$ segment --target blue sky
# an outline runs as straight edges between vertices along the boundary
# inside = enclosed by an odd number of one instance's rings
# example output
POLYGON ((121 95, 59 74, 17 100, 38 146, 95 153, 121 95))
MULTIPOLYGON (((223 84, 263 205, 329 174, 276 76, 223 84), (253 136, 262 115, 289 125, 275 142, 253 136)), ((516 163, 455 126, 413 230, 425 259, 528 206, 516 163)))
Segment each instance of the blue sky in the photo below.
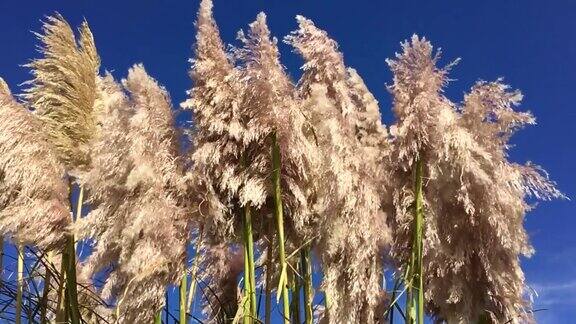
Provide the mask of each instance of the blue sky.
MULTIPOLYGON (((296 28, 294 15, 302 14, 312 19, 339 42, 348 65, 357 69, 380 102, 384 121, 389 125, 393 119, 390 109, 390 98, 384 86, 392 80, 384 60, 399 50, 399 42, 416 33, 427 37, 436 46, 443 48, 445 63, 461 56, 462 62, 452 70, 451 78, 456 79, 447 90, 448 97, 460 102, 463 93, 478 79, 491 80, 501 77, 525 94, 523 108, 531 110, 537 118, 539 124, 521 131, 513 138, 512 160, 532 161, 545 167, 567 195, 576 197, 575 145, 576 113, 573 105, 576 101, 576 1, 465 1, 448 0, 444 1, 300 0, 285 1, 277 0, 215 0, 215 14, 225 42, 233 42, 237 30, 245 27, 261 11, 266 11, 272 33, 280 38, 296 28)), ((182 101, 191 83, 187 75, 195 31, 193 25, 198 1, 155 0, 135 1, 87 1, 55 0, 51 1, 0 1, 0 74, 13 88, 30 77, 26 70, 20 66, 36 55, 35 48, 37 42, 30 31, 39 31, 42 16, 58 11, 75 26, 85 17, 91 25, 104 68, 111 71, 118 78, 124 77, 128 68, 134 63, 143 62, 150 73, 168 88, 175 105, 182 101)), ((536 209, 528 215, 526 224, 537 252, 530 260, 523 260, 527 280, 540 294, 534 306, 548 308, 537 316, 541 323, 559 323, 563 318, 576 316, 576 249, 574 203, 567 201, 541 202, 536 209)), ((299 76, 300 58, 282 43, 282 59, 294 79, 299 76)))

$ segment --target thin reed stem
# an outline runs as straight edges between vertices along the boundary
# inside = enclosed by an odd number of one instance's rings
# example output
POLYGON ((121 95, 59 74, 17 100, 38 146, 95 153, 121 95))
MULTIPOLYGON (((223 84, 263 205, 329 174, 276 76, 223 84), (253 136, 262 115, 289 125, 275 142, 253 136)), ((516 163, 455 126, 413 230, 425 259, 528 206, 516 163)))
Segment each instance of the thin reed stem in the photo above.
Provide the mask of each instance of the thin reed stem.
POLYGON ((162 309, 160 309, 155 316, 154 320, 154 324, 162 324, 162 309))
POLYGON ((179 304, 179 315, 180 321, 179 319, 180 324, 186 324, 187 322, 186 301, 187 292, 186 294, 187 286, 187 274, 185 273, 182 278, 180 283, 179 292, 180 303, 179 304))
POLYGON ((418 296, 418 323, 424 324, 424 308, 423 265, 423 230, 424 222, 423 199, 423 161, 418 159, 416 175, 416 212, 417 234, 418 258, 417 268, 418 296))
MULTIPOLYGON (((66 266, 66 295, 68 299, 67 305, 71 323, 74 324, 79 324, 81 321, 81 316, 78 301, 76 266, 76 244, 74 235, 70 234, 67 237, 66 249, 62 256, 62 261, 66 266)), ((84 188, 80 186, 75 218, 74 216, 72 221, 81 218, 84 195, 84 188)))
POLYGON ((188 313, 192 313, 192 305, 195 298, 197 285, 196 284, 197 280, 196 280, 198 269, 198 265, 200 258, 200 248, 202 243, 203 237, 203 228, 201 228, 196 244, 194 258, 191 270, 190 279, 190 286, 188 292, 187 305, 186 309, 188 313))
POLYGON ((76 276, 76 263, 74 243, 74 237, 71 235, 69 235, 67 244, 66 251, 63 255, 62 261, 66 263, 66 294, 68 301, 67 305, 69 316, 70 314, 70 320, 72 324, 78 324, 81 322, 78 301, 77 285, 76 276))
POLYGON ((280 151, 277 141, 276 133, 274 131, 271 135, 272 143, 272 158, 273 178, 272 176, 273 184, 275 209, 274 211, 277 228, 278 238, 279 255, 281 270, 278 291, 281 291, 281 295, 283 300, 283 309, 284 323, 288 324, 290 321, 289 313, 290 315, 289 298, 287 280, 287 267, 284 242, 285 240, 284 233, 283 207, 282 203, 280 179, 281 162, 280 151))
MULTIPOLYGON (((244 312, 243 321, 245 323, 253 323, 256 318, 257 320, 257 308, 255 274, 254 246, 251 207, 248 202, 243 208, 243 215, 242 219, 243 225, 243 237, 244 259, 244 288, 247 299, 247 303, 244 303, 243 308, 244 312)), ((242 154, 241 159, 241 163, 243 167, 247 166, 246 156, 242 154)))
POLYGON ((62 253, 61 258, 61 265, 59 275, 58 291, 58 295, 56 319, 55 319, 57 323, 63 323, 67 321, 66 318, 66 270, 67 264, 66 266, 67 259, 65 259, 65 253, 62 253))
MULTIPOLYGON (((84 198, 84 187, 82 186, 80 186, 79 190, 79 194, 77 202, 76 213, 75 217, 73 219, 74 222, 78 220, 78 219, 82 217, 82 213, 84 198)), ((75 250, 76 252, 77 247, 77 243, 76 241, 74 245, 75 250)))
POLYGON ((52 263, 52 253, 50 250, 47 254, 45 266, 45 272, 46 270, 44 281, 43 291, 40 308, 40 314, 41 324, 45 324, 48 323, 48 318, 47 314, 48 302, 49 295, 51 283, 52 273, 50 267, 52 263))
POLYGON ((293 278, 293 283, 291 307, 291 315, 293 323, 301 323, 300 299, 301 287, 302 287, 300 275, 299 274, 301 270, 298 264, 296 266, 296 272, 299 273, 294 273, 293 278))
POLYGON ((22 245, 18 245, 17 249, 17 287, 16 304, 15 323, 20 324, 22 319, 22 304, 23 300, 24 268, 24 248, 22 245))
POLYGON ((414 192, 415 196, 414 209, 414 216, 413 237, 411 258, 409 272, 410 283, 407 290, 406 321, 407 324, 424 324, 424 300, 423 277, 423 227, 424 223, 423 202, 423 162, 419 158, 416 162, 414 180, 414 192))
POLYGON ((300 251, 301 261, 301 272, 303 283, 304 307, 304 324, 312 324, 313 320, 313 311, 312 306, 314 295, 312 280, 312 270, 310 248, 308 244, 300 251))
MULTIPOLYGON (((248 253, 245 242, 243 245, 244 267, 244 296, 242 304, 243 314, 243 324, 250 324, 250 296, 249 292, 250 288, 250 274, 248 257, 248 253)), ((243 241, 245 241, 244 239, 243 237, 243 241)))
POLYGON ((325 295, 324 304, 325 302, 324 318, 326 321, 326 323, 330 323, 330 316, 331 302, 331 298, 329 294, 325 292, 324 293, 325 295))
POLYGON ((245 260, 248 264, 245 264, 245 280, 247 289, 246 292, 249 298, 249 315, 250 319, 249 322, 252 323, 257 317, 256 310, 257 312, 256 299, 255 276, 254 247, 252 223, 251 209, 249 204, 244 207, 244 215, 243 219, 244 223, 243 229, 245 256, 245 260))
MULTIPOLYGON (((267 249, 267 260, 266 271, 265 294, 265 314, 264 318, 265 320, 265 324, 271 324, 271 309, 272 303, 271 299, 272 293, 272 273, 273 261, 272 257, 273 249, 273 243, 274 237, 270 234, 267 249)), ((273 227, 273 222, 270 222, 270 228, 269 233, 272 233, 273 227)))

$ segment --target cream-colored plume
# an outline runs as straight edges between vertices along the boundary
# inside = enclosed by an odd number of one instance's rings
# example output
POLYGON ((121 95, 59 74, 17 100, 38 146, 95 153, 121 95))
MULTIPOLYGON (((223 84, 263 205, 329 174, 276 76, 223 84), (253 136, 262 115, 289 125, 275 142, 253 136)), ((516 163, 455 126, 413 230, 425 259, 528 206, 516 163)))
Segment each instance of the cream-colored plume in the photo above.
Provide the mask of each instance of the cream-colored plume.
MULTIPOLYGON (((246 159, 249 163, 247 170, 249 180, 240 193, 241 202, 245 201, 256 207, 262 206, 267 200, 272 202, 273 192, 271 184, 272 165, 271 161, 272 147, 271 134, 275 134, 280 152, 280 171, 282 200, 286 214, 285 221, 289 229, 296 229, 288 234, 289 239, 301 240, 316 235, 309 223, 315 221, 308 202, 316 190, 316 184, 313 178, 318 171, 320 159, 318 155, 312 127, 300 105, 300 100, 296 95, 295 88, 281 64, 276 39, 272 38, 266 22, 266 14, 260 13, 251 25, 247 34, 240 32, 239 37, 244 46, 234 52, 241 63, 241 81, 246 87, 240 108, 243 118, 249 121, 244 138, 246 159)), ((266 208, 259 213, 266 214, 266 208)))
POLYGON ((127 323, 151 321, 158 310, 163 306, 165 289, 168 285, 177 281, 183 275, 190 220, 182 203, 183 173, 178 153, 178 145, 170 99, 165 89, 147 74, 142 65, 134 65, 120 87, 109 75, 100 82, 100 95, 95 117, 98 121, 98 132, 90 144, 90 171, 79 174, 79 180, 88 190, 93 211, 74 226, 81 237, 90 237, 95 241, 94 248, 82 271, 89 277, 105 267, 113 266, 102 290, 104 299, 116 301, 120 322, 127 323), (124 88, 130 95, 124 95, 124 88))
POLYGON ((246 131, 245 122, 241 120, 239 107, 243 91, 238 80, 238 73, 224 49, 216 24, 212 15, 212 0, 203 0, 200 4, 196 25, 197 29, 195 55, 190 73, 194 86, 188 93, 190 98, 181 105, 185 108, 193 111, 195 124, 193 144, 194 150, 191 156, 194 176, 197 182, 198 192, 203 193, 200 209, 206 232, 229 237, 233 236, 235 225, 233 216, 234 208, 239 208, 237 201, 239 192, 245 182, 241 162, 244 135, 246 131))
POLYGON ((41 120, 13 98, 6 83, 0 77, 0 235, 6 235, 11 237, 15 243, 33 245, 42 249, 50 249, 59 247, 64 243, 67 226, 71 220, 70 215, 67 180, 63 166, 58 159, 42 128, 41 120))
POLYGON ((286 38, 286 42, 292 45, 305 60, 304 73, 299 83, 299 94, 303 99, 302 106, 313 126, 318 143, 318 154, 323 157, 322 173, 316 179, 321 189, 317 194, 315 208, 320 218, 319 239, 316 251, 321 259, 324 278, 322 286, 330 300, 329 318, 331 322, 338 323, 362 322, 367 323, 374 322, 374 311, 379 301, 382 290, 379 283, 383 266, 381 252, 390 239, 382 204, 384 173, 373 169, 376 161, 384 161, 387 147, 386 131, 380 121, 376 102, 354 70, 348 71, 335 41, 329 38, 326 32, 319 29, 308 19, 298 16, 299 29, 286 38))
POLYGON ((423 270, 426 307, 431 316, 453 323, 470 323, 485 317, 494 322, 521 322, 530 320, 529 302, 523 298, 525 286, 519 259, 521 255, 529 256, 532 252, 523 224, 524 215, 529 209, 525 194, 534 193, 536 197, 552 198, 562 196, 550 181, 531 166, 521 166, 509 161, 506 152, 511 132, 523 124, 534 122, 531 114, 512 111, 521 98, 518 92, 508 92, 507 87, 499 83, 478 83, 467 97, 461 109, 443 95, 443 88, 447 85, 449 66, 442 69, 435 67, 440 53, 433 54, 432 44, 414 35, 411 40, 402 44, 403 52, 388 62, 394 75, 394 82, 389 88, 392 94, 397 122, 392 128, 394 139, 393 160, 397 161, 394 173, 394 201, 396 212, 391 222, 394 230, 393 256, 402 270, 410 258, 412 236, 414 185, 412 167, 417 159, 422 159, 424 167, 424 243, 423 270))

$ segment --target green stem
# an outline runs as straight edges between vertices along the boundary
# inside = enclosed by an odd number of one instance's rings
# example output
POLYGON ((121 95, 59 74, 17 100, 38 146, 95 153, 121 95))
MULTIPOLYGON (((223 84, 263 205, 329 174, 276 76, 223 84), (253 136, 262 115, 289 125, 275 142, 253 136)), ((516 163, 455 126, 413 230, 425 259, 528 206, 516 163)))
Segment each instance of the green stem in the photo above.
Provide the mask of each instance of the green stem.
MULTIPOLYGON (((267 249, 267 259, 266 272, 265 295, 265 324, 271 324, 271 309, 272 301, 271 303, 272 287, 272 271, 273 261, 272 257, 273 249, 273 236, 270 234, 267 249)), ((272 234, 273 224, 271 221, 270 223, 271 230, 268 232, 272 234)))
POLYGON ((52 264, 52 256, 51 252, 48 252, 45 266, 46 272, 44 282, 43 291, 40 308, 40 314, 41 324, 45 324, 48 323, 47 311, 49 294, 51 282, 52 273, 50 268, 52 264))
POLYGON ((325 297, 325 301, 324 299, 325 304, 324 317, 324 319, 326 323, 330 323, 331 321, 330 316, 331 302, 331 298, 329 294, 324 291, 325 297))
POLYGON ((256 310, 257 312, 256 299, 255 276, 254 247, 252 223, 251 209, 249 204, 244 207, 244 224, 243 228, 245 256, 245 261, 247 261, 247 270, 245 265, 245 281, 247 284, 248 289, 246 291, 249 297, 249 302, 250 310, 249 314, 250 318, 249 322, 252 323, 257 317, 256 310))
POLYGON ((272 159, 274 200, 275 208, 274 213, 277 227, 280 265, 281 267, 281 273, 279 285, 283 301, 284 323, 287 324, 290 322, 289 313, 290 315, 289 299, 287 281, 287 267, 284 242, 284 227, 283 210, 281 194, 280 177, 281 164, 280 151, 277 141, 276 133, 274 131, 271 135, 272 143, 272 159))
POLYGON ((415 168, 414 191, 415 196, 414 213, 413 239, 410 265, 408 278, 410 281, 407 291, 406 322, 410 324, 416 323, 420 324, 424 323, 424 300, 423 277, 423 229, 424 221, 423 198, 423 163, 421 159, 417 159, 415 168))
POLYGON ((56 319, 56 323, 62 323, 66 322, 66 296, 66 268, 68 260, 64 251, 61 256, 61 264, 59 276, 58 291, 58 295, 56 319))
POLYGON ((154 324, 162 324, 162 309, 160 309, 157 313, 154 318, 154 324))
MULTIPOLYGON (((70 319, 72 324, 79 324, 81 321, 81 316, 78 302, 78 298, 76 270, 76 243, 73 234, 68 235, 66 250, 63 254, 63 263, 65 258, 67 259, 66 266, 66 291, 69 303, 69 307, 70 319)), ((82 214, 82 210, 84 194, 84 189, 81 185, 77 203, 76 214, 74 221, 80 218, 82 214)))
MULTIPOLYGON (((257 320, 257 308, 255 274, 254 246, 252 222, 251 207, 248 202, 243 208, 243 215, 242 219, 243 223, 243 236, 244 258, 244 278, 245 292, 248 303, 242 306, 244 310, 243 323, 251 323, 257 320)), ((241 155, 241 163, 242 167, 246 168, 248 164, 245 153, 241 155)))
MULTIPOLYGON (((66 305, 69 307, 70 319, 72 324, 79 324, 81 320, 80 315, 78 301, 78 297, 76 277, 76 270, 75 249, 74 238, 71 234, 68 238, 66 256, 66 292, 68 299, 69 305, 66 305)), ((64 260, 64 254, 63 256, 63 262, 64 260)))
POLYGON ((15 323, 20 324, 22 319, 22 313, 23 291, 23 286, 24 264, 24 249, 22 245, 18 245, 18 249, 17 254, 18 252, 17 263, 17 289, 16 304, 15 323))
POLYGON ((416 262, 416 250, 414 247, 416 227, 414 222, 413 229, 413 233, 411 257, 410 264, 407 271, 406 290, 406 324, 414 324, 416 321, 416 313, 414 299, 414 279, 415 275, 413 270, 416 262))
POLYGON ((179 323, 182 324, 186 324, 187 322, 186 299, 187 293, 186 295, 187 285, 187 274, 184 274, 182 278, 180 283, 179 298, 180 298, 179 309, 180 320, 179 323))
POLYGON ((192 266, 190 277, 190 286, 188 292, 187 306, 186 309, 188 313, 193 313, 191 308, 196 294, 196 279, 198 268, 198 263, 200 259, 200 248, 202 243, 203 237, 203 229, 201 228, 196 244, 194 260, 192 266))
POLYGON ((301 270, 303 282, 304 302, 304 306, 305 324, 312 324, 313 320, 313 313, 312 306, 314 291, 313 292, 312 278, 311 255, 309 246, 307 245, 302 249, 301 253, 301 270))
MULTIPOLYGON (((244 296, 242 305, 243 311, 243 324, 250 324, 250 295, 249 293, 251 284, 250 283, 250 276, 248 252, 247 248, 245 243, 243 245, 244 267, 244 296)), ((245 242, 244 233, 243 234, 243 241, 245 242)))
MULTIPOLYGON (((294 323, 301 323, 300 314, 300 301, 301 283, 300 276, 299 278, 298 273, 294 273, 293 278, 293 283, 291 307, 291 316, 294 323)), ((296 264, 296 272, 300 272, 299 266, 296 264)))
POLYGON ((424 308, 423 265, 423 231, 424 221, 423 198, 423 162, 419 159, 417 164, 416 187, 416 213, 418 252, 417 283, 418 281, 418 323, 424 324, 424 308))

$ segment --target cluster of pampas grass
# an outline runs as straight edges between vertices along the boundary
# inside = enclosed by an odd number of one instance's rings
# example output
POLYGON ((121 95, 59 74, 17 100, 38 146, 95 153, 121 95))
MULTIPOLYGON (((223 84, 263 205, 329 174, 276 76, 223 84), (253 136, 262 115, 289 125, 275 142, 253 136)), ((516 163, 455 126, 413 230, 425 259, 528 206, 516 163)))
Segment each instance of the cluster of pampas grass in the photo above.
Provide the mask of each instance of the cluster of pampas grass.
POLYGON ((420 193, 423 198, 424 221, 422 239, 423 243, 421 273, 425 295, 421 302, 437 318, 453 323, 469 323, 484 317, 497 322, 530 320, 529 303, 523 296, 526 290, 518 256, 530 256, 531 250, 523 224, 525 213, 530 209, 525 199, 528 194, 540 199, 563 198, 562 194, 540 169, 532 164, 520 165, 508 161, 506 151, 510 134, 525 124, 535 123, 531 113, 513 111, 522 98, 518 91, 510 91, 500 80, 491 83, 480 82, 473 87, 460 107, 442 95, 450 66, 443 68, 435 67, 439 57, 428 41, 414 36, 410 42, 403 43, 403 52, 394 60, 387 60, 394 74, 394 83, 389 87, 394 99, 394 112, 398 120, 391 131, 395 142, 392 159, 398 162, 393 168, 395 217, 393 218, 394 240, 392 254, 398 265, 409 266, 413 242, 413 203, 418 199, 411 176, 419 163, 426 183, 420 193))
POLYGON ((330 322, 374 322, 374 309, 379 299, 381 289, 380 280, 383 268, 381 252, 388 244, 390 236, 381 204, 378 179, 372 167, 381 157, 386 155, 386 131, 380 122, 377 102, 367 92, 362 80, 353 70, 348 71, 344 64, 342 54, 338 52, 336 42, 329 38, 326 32, 319 29, 308 19, 298 16, 299 29, 285 39, 305 59, 304 72, 297 89, 316 132, 323 160, 322 169, 324 173, 315 179, 325 191, 317 193, 318 203, 316 211, 320 219, 318 245, 316 249, 323 266, 323 288, 331 302, 328 310, 330 322), (382 150, 376 154, 368 155, 364 153, 375 143, 382 150))
POLYGON ((520 259, 534 253, 522 222, 529 209, 528 198, 547 200, 564 197, 540 166, 510 162, 507 152, 513 132, 536 121, 530 113, 516 111, 523 97, 500 80, 476 83, 461 102, 453 102, 444 94, 451 66, 437 67, 440 56, 426 39, 415 36, 401 44, 403 50, 387 62, 394 76, 388 88, 393 100, 394 123, 388 130, 381 120, 379 104, 356 70, 347 66, 335 40, 308 19, 297 15, 298 28, 284 39, 304 60, 302 77, 294 83, 281 64, 277 38, 273 37, 263 12, 237 36, 239 46, 225 47, 214 19, 212 0, 201 0, 196 24, 197 32, 190 74, 193 85, 181 107, 193 111, 193 126, 182 133, 175 125, 175 112, 168 92, 137 63, 119 83, 109 72, 100 75, 100 61, 88 23, 83 22, 77 35, 60 14, 47 18, 39 37, 41 57, 28 64, 33 77, 18 102, 0 78, 0 234, 20 246, 15 319, 21 321, 24 305, 38 305, 39 312, 30 312, 28 321, 162 323, 167 288, 180 284, 179 323, 184 324, 194 315, 191 306, 200 287, 204 320, 213 323, 272 323, 274 293, 283 322, 382 323, 389 321, 404 291, 406 323, 423 323, 425 316, 451 323, 532 321, 520 259), (24 244, 39 252, 29 280, 41 276, 43 289, 40 298, 24 293, 24 244), (313 305, 316 293, 311 273, 320 272, 324 305, 313 305), (77 263, 76 238, 91 247, 88 257, 77 263), (386 270, 392 271, 397 282, 390 296, 383 278, 386 270), (188 268, 187 249, 196 240, 193 265, 188 268), (71 199, 77 203, 76 217, 71 217, 71 199), (264 297, 264 312, 259 305, 260 295, 264 297))
POLYGON ((129 72, 121 87, 109 75, 101 80, 100 104, 96 114, 100 129, 90 151, 91 159, 90 170, 79 177, 86 189, 94 208, 86 217, 77 221, 75 225, 77 234, 94 240, 94 251, 89 257, 83 270, 92 276, 105 267, 111 266, 110 274, 102 290, 104 298, 116 300, 120 322, 151 321, 158 310, 163 306, 165 285, 176 282, 184 272, 184 263, 190 222, 182 203, 183 169, 178 157, 177 131, 173 128, 173 114, 169 97, 163 88, 147 74, 142 65, 135 65, 129 72))

